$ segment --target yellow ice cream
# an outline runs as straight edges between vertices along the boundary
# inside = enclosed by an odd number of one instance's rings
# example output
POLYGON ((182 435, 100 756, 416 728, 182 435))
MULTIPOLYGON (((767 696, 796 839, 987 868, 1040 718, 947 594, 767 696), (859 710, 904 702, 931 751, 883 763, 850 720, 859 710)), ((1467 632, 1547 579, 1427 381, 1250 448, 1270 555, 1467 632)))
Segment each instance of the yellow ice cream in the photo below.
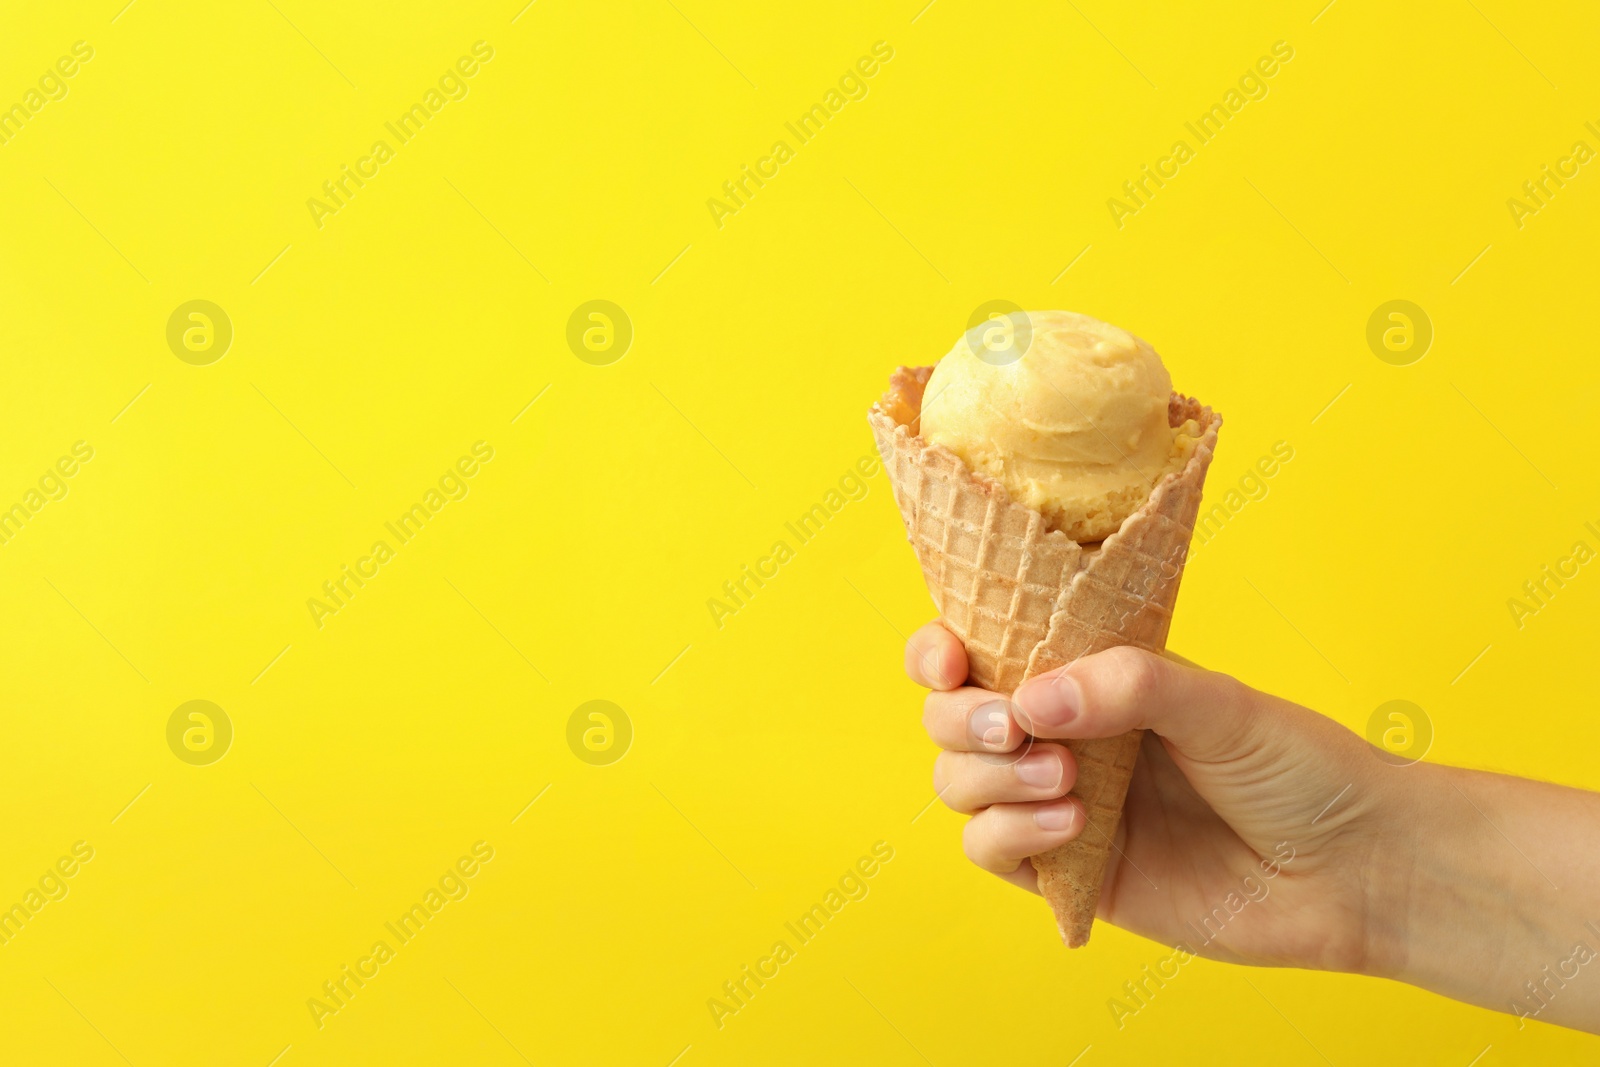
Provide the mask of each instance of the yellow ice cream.
POLYGON ((1148 343, 1115 326, 1070 311, 1024 312, 967 333, 935 368, 924 394, 920 433, 928 442, 950 449, 974 470, 1001 484, 1013 500, 1042 512, 1052 528, 1081 543, 1097 542, 1114 532, 1147 498, 1160 478, 1182 466, 1193 451, 1199 430, 1192 420, 1175 429, 1167 425, 1171 380, 1159 356, 1148 343))

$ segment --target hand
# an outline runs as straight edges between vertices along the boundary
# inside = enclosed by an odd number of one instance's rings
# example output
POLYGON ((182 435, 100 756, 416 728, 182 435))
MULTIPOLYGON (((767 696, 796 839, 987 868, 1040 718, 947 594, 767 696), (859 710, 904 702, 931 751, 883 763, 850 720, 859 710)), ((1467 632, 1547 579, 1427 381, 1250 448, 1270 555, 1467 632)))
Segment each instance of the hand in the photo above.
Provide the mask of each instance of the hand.
POLYGON ((1519 1017, 1600 1031, 1600 867, 1600 794, 1507 776, 1424 763, 1402 766, 1330 719, 1174 657, 1117 647, 1024 683, 1011 698, 961 685, 969 668, 961 642, 935 622, 913 634, 906 651, 906 671, 929 689, 923 724, 940 748, 934 785, 948 806, 972 816, 963 835, 967 854, 977 865, 1036 892, 1036 877, 1029 859, 1084 832, 1084 813, 1074 798, 1075 760, 1060 740, 1113 736, 1138 727, 1146 730, 1099 900, 1099 918, 1192 953, 1237 962, 1353 971, 1389 977, 1519 1017))
POLYGON ((1077 770, 1070 750, 1055 740, 1112 736, 1137 728, 1147 729, 1102 887, 1097 915, 1108 922, 1199 955, 1240 962, 1358 971, 1368 968, 1375 934, 1387 933, 1388 919, 1374 916, 1371 879, 1395 865, 1395 819, 1403 801, 1394 787, 1402 770, 1384 762, 1373 748, 1340 725, 1306 709, 1176 659, 1126 647, 1107 650, 1025 683, 1012 697, 960 685, 968 675, 965 650, 950 632, 933 622, 909 639, 905 664, 912 679, 929 688, 923 724, 941 752, 935 763, 934 786, 948 807, 973 816, 964 830, 965 853, 976 865, 1037 893, 1031 857, 1083 833, 1083 811, 1070 792, 1077 770))

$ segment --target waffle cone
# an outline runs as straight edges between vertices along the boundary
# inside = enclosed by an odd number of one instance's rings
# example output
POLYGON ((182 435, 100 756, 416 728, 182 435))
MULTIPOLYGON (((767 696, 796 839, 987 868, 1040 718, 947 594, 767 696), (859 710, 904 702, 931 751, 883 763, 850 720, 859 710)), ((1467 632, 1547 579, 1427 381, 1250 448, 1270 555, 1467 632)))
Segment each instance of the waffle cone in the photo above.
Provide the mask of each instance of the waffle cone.
MULTIPOLYGON (((933 368, 900 368, 868 417, 904 522, 943 624, 965 644, 969 662, 969 684, 1008 694, 1028 678, 1120 644, 1163 650, 1221 418, 1194 400, 1173 393, 1169 406, 1169 425, 1195 419, 1202 435, 1185 467, 1162 478, 1144 504, 1099 545, 1081 545, 1048 527, 1041 513, 1010 500, 1001 486, 973 472, 952 452, 925 442, 917 433, 923 392, 933 368)), ((1087 943, 1128 786, 1138 755, 1142 730, 1114 738, 1066 741, 1078 762, 1078 777, 1071 794, 1083 802, 1088 824, 1076 839, 1033 859, 1041 890, 1053 908, 1063 940, 1071 948, 1087 943)))

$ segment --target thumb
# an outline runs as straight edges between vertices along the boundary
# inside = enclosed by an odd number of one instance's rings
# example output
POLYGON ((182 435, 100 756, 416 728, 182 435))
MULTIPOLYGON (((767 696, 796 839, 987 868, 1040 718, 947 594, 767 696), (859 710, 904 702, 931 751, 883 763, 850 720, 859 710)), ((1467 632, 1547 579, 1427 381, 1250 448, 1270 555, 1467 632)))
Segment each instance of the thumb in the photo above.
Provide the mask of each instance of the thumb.
POLYGON ((1230 677, 1134 647, 1124 646, 1085 656, 1068 665, 1026 681, 1012 696, 1019 723, 1037 738, 1098 738, 1116 736, 1133 729, 1151 729, 1194 759, 1224 761, 1257 747, 1269 698, 1230 677))

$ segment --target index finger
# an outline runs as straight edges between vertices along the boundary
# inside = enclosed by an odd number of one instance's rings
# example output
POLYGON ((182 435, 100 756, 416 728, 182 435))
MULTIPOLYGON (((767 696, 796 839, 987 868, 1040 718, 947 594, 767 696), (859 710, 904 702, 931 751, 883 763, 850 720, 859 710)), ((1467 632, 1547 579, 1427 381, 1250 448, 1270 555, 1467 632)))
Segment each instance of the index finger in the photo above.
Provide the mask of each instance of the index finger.
POLYGON ((939 691, 947 691, 957 688, 967 679, 968 663, 965 650, 960 641, 936 620, 927 624, 914 633, 908 641, 905 654, 905 667, 910 678, 922 686, 939 691))

